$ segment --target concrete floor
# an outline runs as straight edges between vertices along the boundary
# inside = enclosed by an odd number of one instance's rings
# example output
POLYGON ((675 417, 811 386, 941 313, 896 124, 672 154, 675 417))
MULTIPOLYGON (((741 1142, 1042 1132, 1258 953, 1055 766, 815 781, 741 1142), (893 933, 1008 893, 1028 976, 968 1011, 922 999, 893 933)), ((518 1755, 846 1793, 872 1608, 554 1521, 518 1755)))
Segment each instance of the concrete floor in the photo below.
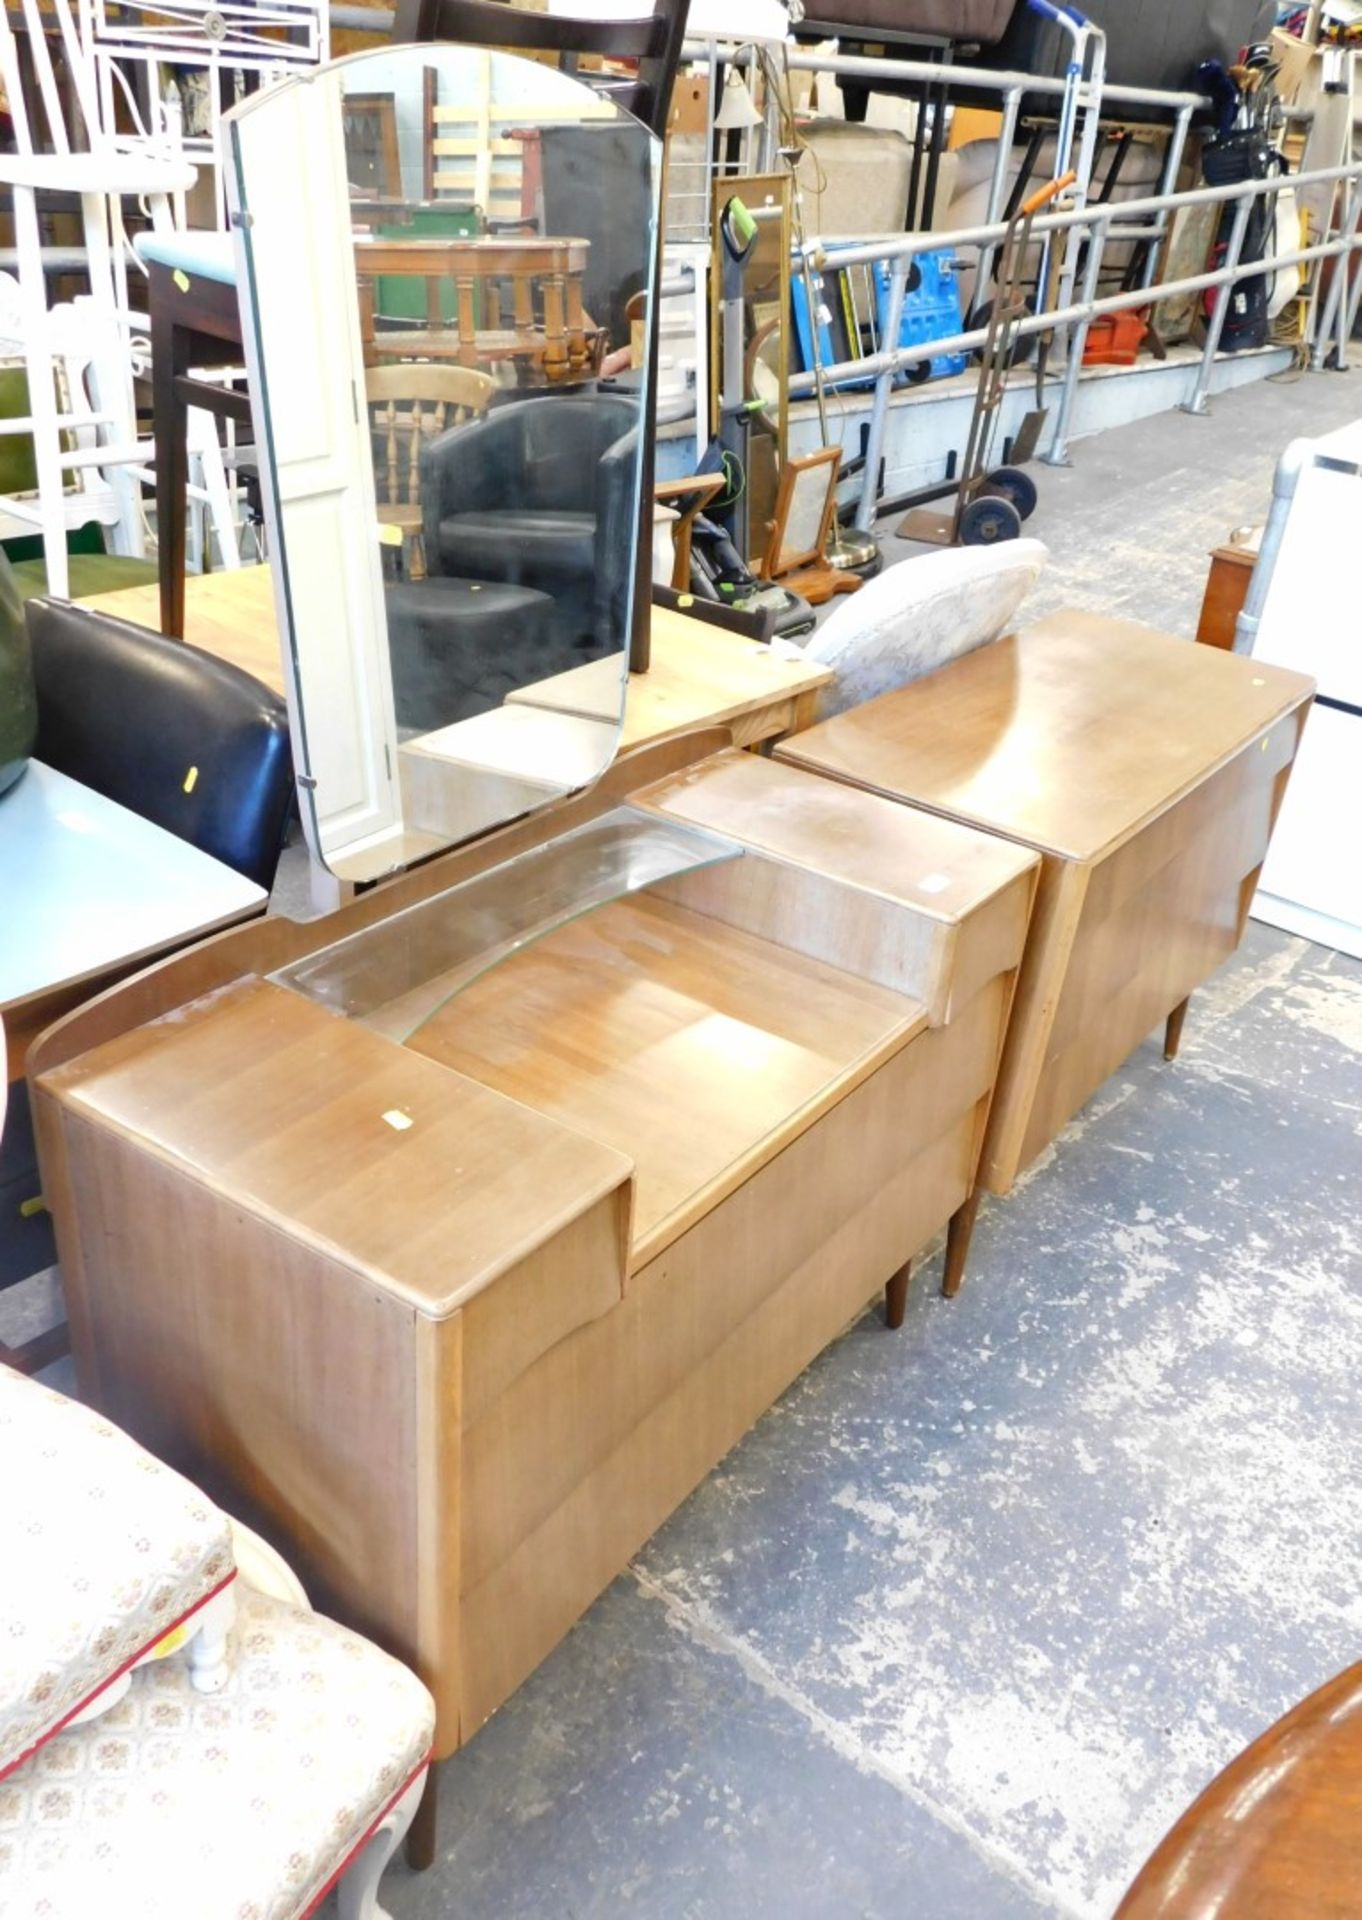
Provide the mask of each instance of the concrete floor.
MULTIPOLYGON (((935 1263, 921 1274, 899 1336, 868 1314, 803 1377, 659 1534, 510 1703, 443 1771, 442 1857, 425 1876, 393 1868, 383 1894, 395 1920, 580 1920, 635 1912, 652 1920, 1014 1920, 1051 1913, 1104 1920, 1161 1832, 1218 1768, 1290 1703, 1362 1653, 1362 1276, 1357 1174, 1362 1112, 1362 966, 1255 924, 1239 958, 1194 1001, 1180 1062, 1168 1068, 1153 1040, 1102 1090, 1009 1200, 985 1207, 965 1293, 953 1304, 937 1296, 935 1263)), ((1043 502, 1032 526, 1055 555, 1035 605, 1110 608, 1192 635, 1210 546, 1264 514, 1277 453, 1291 437, 1342 423, 1362 407, 1357 379, 1323 376, 1224 397, 1209 421, 1170 416, 1078 445, 1070 471, 1038 470, 1043 502)))

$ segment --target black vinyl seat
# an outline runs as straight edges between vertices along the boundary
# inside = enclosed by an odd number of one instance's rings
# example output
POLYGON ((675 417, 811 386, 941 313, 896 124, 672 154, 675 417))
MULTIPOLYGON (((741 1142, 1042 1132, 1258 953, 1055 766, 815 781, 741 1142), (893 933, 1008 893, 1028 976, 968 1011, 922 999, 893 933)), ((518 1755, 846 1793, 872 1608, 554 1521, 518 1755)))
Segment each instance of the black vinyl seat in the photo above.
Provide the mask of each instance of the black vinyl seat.
POLYGON ((384 589, 396 719, 405 731, 428 732, 500 707, 511 693, 579 662, 570 650, 555 658, 551 638, 553 606, 547 595, 513 584, 437 577, 391 584, 384 589))
POLYGON ((286 704, 251 675, 191 645, 65 602, 33 597, 26 605, 38 715, 37 758, 211 855, 264 888, 272 885, 294 793, 286 704))
POLYGON ((637 400, 620 394, 597 392, 571 395, 548 394, 503 406, 434 438, 421 451, 425 555, 430 574, 506 583, 548 594, 553 603, 553 638, 558 645, 578 648, 581 658, 607 652, 623 643, 635 535, 633 509, 637 459, 637 400))

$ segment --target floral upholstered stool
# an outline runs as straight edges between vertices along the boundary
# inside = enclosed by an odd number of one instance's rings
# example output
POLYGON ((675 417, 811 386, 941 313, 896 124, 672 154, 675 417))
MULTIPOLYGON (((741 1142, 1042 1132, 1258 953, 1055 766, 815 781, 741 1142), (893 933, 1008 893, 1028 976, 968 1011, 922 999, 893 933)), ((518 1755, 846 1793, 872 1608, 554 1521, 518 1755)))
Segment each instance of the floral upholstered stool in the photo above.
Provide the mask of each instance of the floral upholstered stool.
POLYGON ((128 1690, 130 1670, 138 1663, 185 1647, 193 1685, 210 1693, 225 1682, 226 1636, 232 1620, 235 1569, 228 1518, 189 1482, 151 1456, 120 1430, 81 1404, 0 1366, 0 1672, 0 1779, 61 1728, 108 1710, 128 1690))
POLYGON ((383 1920, 376 1898, 379 1875, 412 1819, 422 1790, 434 1723, 433 1701, 414 1675, 358 1636, 320 1616, 256 1592, 242 1582, 228 1652, 228 1676, 222 1690, 208 1699, 196 1693, 183 1662, 165 1660, 137 1670, 125 1698, 100 1719, 60 1733, 0 1784, 0 1920, 79 1920, 136 1914, 138 1920, 303 1920, 337 1884, 340 1920, 383 1920))

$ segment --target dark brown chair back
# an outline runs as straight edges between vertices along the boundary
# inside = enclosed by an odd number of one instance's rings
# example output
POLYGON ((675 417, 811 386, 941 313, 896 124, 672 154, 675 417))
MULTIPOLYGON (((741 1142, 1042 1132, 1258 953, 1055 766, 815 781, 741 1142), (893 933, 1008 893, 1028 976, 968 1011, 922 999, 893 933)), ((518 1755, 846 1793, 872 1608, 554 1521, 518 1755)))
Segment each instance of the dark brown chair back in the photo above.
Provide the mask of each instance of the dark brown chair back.
POLYGON ((687 11, 686 0, 660 0, 659 11, 643 17, 619 20, 590 19, 529 11, 502 0, 397 0, 393 38, 398 43, 443 41, 522 52, 560 53, 565 70, 573 71, 580 56, 591 55, 638 62, 635 79, 583 71, 581 78, 641 120, 659 139, 665 135, 672 87, 681 52, 687 11))

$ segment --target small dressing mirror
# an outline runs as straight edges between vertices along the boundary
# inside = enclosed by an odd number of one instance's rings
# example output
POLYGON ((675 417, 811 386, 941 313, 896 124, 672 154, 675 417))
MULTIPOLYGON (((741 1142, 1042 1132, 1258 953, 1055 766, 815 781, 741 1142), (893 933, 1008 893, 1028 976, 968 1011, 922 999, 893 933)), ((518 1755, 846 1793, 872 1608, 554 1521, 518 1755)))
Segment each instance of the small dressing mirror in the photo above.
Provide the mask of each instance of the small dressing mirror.
POLYGON ((628 669, 642 498, 647 327, 631 327, 630 304, 653 287, 661 145, 633 116, 580 80, 534 61, 482 49, 435 43, 368 52, 257 94, 228 115, 229 168, 267 529, 292 682, 295 751, 312 851, 341 879, 369 880, 547 804, 596 780, 616 753, 628 669))

